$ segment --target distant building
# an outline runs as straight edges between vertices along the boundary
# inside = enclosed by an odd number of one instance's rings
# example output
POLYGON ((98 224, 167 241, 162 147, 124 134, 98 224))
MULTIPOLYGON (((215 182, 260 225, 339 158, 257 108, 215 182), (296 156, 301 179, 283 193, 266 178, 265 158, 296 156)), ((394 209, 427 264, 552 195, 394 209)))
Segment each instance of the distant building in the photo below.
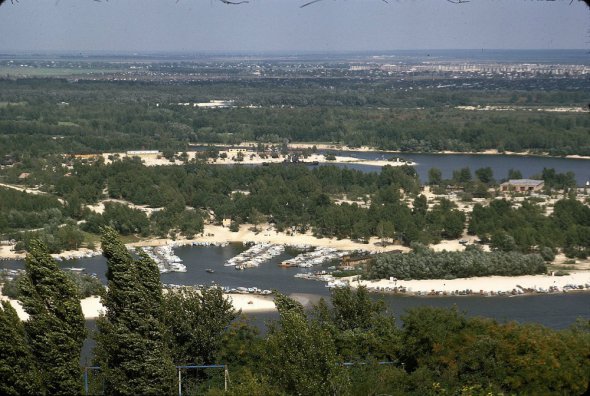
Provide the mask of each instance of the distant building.
POLYGON ((29 178, 30 174, 31 173, 22 172, 24 173, 22 173, 17 177, 21 180, 23 180, 29 178))
POLYGON ((503 192, 513 191, 518 192, 534 192, 541 191, 544 186, 544 181, 540 180, 526 179, 512 179, 505 182, 500 185, 502 193, 503 192))

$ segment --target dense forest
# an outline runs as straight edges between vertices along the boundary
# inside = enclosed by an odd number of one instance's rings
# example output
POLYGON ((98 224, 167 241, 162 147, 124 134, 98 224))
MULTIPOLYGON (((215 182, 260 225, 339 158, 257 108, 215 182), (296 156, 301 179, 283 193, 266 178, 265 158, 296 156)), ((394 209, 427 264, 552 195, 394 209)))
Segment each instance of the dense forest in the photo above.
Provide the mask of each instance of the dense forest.
MULTIPOLYGON (((469 111, 455 108, 460 105, 527 106, 534 109, 540 106, 577 106, 588 103, 588 96, 577 90, 548 91, 537 88, 510 89, 499 86, 494 89, 462 88, 461 80, 449 79, 455 88, 438 89, 434 83, 418 81, 416 87, 407 81, 372 79, 318 79, 310 77, 298 79, 280 78, 252 80, 204 81, 183 83, 103 81, 47 79, 0 79, 0 159, 9 160, 55 153, 88 153, 146 148, 184 150, 189 143, 218 143, 235 144, 243 141, 280 142, 284 140, 305 142, 328 141, 352 146, 367 145, 383 149, 428 152, 445 150, 472 151, 491 149, 514 151, 548 152, 554 155, 577 154, 590 156, 590 119, 587 114, 531 111, 527 108, 511 111, 469 111), (221 109, 198 108, 192 104, 220 98, 234 101, 236 107, 221 109)), ((535 86, 539 87, 554 81, 540 79, 535 86)), ((469 80, 469 86, 484 87, 469 80)))
MULTIPOLYGON (((177 366, 191 364, 221 364, 229 366, 230 380, 224 392, 223 370, 183 371, 182 393, 245 395, 402 394, 428 395, 451 394, 488 395, 513 394, 582 394, 590 389, 590 328, 587 319, 566 330, 556 331, 537 325, 498 322, 482 318, 468 318, 456 309, 414 308, 401 317, 402 325, 398 326, 382 301, 371 299, 365 288, 333 290, 329 304, 322 299, 311 311, 285 295, 274 296, 280 316, 269 324, 264 336, 242 319, 218 289, 206 289, 198 293, 189 288, 163 293, 156 264, 144 254, 132 255, 119 240, 115 230, 106 228, 102 237, 103 253, 108 263, 108 290, 102 300, 108 310, 98 321, 98 328, 92 336, 96 341, 93 364, 99 368, 92 371, 87 383, 91 394, 175 394, 178 390, 177 366)), ((35 242, 28 257, 20 298, 30 318, 26 323, 21 322, 10 304, 3 302, 0 311, 1 344, 0 353, 0 390, 2 394, 76 394, 85 392, 79 365, 82 342, 85 336, 79 290, 50 257, 45 246, 35 242)))
MULTIPOLYGON (((311 169, 304 166, 228 167, 192 163, 183 166, 145 167, 140 161, 123 159, 108 166, 99 162, 92 165, 73 164, 73 170, 47 171, 44 164, 32 172, 26 183, 42 184, 44 189, 64 199, 74 219, 83 219, 82 229, 96 234, 102 225, 112 225, 122 234, 167 235, 173 228, 187 237, 202 231, 204 212, 212 210, 217 222, 229 217, 235 224, 271 222, 281 231, 286 229, 302 233, 311 227, 318 236, 362 239, 381 234, 389 239, 397 236, 405 243, 416 241, 427 243, 445 238, 456 238, 463 233, 465 217, 450 201, 443 200, 429 211, 426 199, 419 195, 420 185, 414 169, 408 166, 396 167, 386 166, 378 173, 364 173, 359 171, 328 166, 311 169), (148 220, 145 212, 116 203, 107 203, 102 215, 82 209, 82 205, 95 203, 101 198, 124 200, 133 204, 163 209, 154 212, 148 220), (343 194, 359 202, 336 204, 331 197, 343 194), (405 200, 415 197, 411 209, 405 200), (106 188, 107 196, 102 196, 106 188)), ((14 175, 20 171, 18 167, 9 171, 14 175)))
POLYGON ((18 248, 27 248, 32 239, 42 239, 52 252, 79 248, 86 241, 93 245, 102 226, 111 226, 124 236, 182 236, 190 238, 202 232, 205 222, 221 224, 224 219, 230 219, 234 231, 242 224, 270 223, 279 231, 301 233, 311 230, 316 236, 346 238, 364 241, 375 235, 385 242, 399 242, 409 247, 415 241, 426 245, 461 237, 465 229, 495 249, 503 251, 536 252, 550 258, 561 249, 570 257, 585 258, 589 253, 590 218, 588 206, 575 199, 574 175, 557 173, 551 169, 544 169, 540 176, 544 178, 548 193, 553 189, 570 189, 573 195, 556 203, 550 216, 545 214, 545 198, 535 197, 528 199, 516 208, 507 200, 492 199, 490 204, 476 203, 469 213, 458 210, 456 203, 444 197, 448 186, 461 189, 460 198, 469 201, 472 197, 492 198, 497 184, 491 169, 458 169, 450 180, 442 180, 437 169, 431 169, 429 182, 433 190, 444 196, 429 200, 421 194, 422 188, 414 168, 407 166, 384 166, 380 172, 368 173, 334 166, 274 165, 261 167, 208 165, 199 161, 192 161, 177 165, 149 167, 136 158, 125 158, 106 165, 103 160, 92 162, 51 156, 46 159, 32 159, 0 171, 6 181, 28 187, 39 186, 42 194, 35 195, 0 187, 0 231, 8 239, 20 241, 18 248), (105 209, 97 213, 87 207, 102 201, 105 209), (23 180, 18 177, 26 170, 28 177, 23 180))

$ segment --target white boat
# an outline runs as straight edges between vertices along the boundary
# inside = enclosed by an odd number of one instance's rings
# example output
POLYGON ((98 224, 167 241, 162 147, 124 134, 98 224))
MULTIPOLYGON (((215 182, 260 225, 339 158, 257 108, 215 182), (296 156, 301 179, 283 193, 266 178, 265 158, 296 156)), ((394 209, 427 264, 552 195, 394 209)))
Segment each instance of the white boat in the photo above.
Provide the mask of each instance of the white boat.
POLYGON ((68 268, 64 268, 64 269, 75 272, 81 272, 85 270, 85 268, 75 267, 66 267, 68 268))

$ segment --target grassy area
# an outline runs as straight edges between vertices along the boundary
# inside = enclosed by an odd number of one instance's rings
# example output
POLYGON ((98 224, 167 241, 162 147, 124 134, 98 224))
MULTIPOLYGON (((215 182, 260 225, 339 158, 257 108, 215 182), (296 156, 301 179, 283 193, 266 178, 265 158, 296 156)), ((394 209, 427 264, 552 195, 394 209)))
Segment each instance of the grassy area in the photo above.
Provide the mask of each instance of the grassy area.
MULTIPOLYGON (((83 231, 82 232, 84 236, 84 240, 86 241, 86 247, 90 244, 95 244, 93 245, 98 246, 100 243, 100 235, 90 233, 83 231)), ((139 242, 143 239, 133 235, 127 235, 125 236, 121 236, 120 238, 124 244, 139 242)))

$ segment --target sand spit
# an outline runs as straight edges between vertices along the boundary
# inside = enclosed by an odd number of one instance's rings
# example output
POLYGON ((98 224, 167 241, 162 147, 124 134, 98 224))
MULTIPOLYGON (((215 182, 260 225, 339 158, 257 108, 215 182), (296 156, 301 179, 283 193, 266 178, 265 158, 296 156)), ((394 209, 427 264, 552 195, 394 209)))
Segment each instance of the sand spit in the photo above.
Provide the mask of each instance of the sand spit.
POLYGON ((454 295, 482 295, 486 296, 499 295, 516 295, 540 293, 572 292, 578 290, 590 290, 590 271, 577 271, 564 276, 540 275, 530 275, 509 277, 505 276, 496 276, 465 278, 446 280, 442 279, 428 280, 406 280, 384 279, 376 281, 358 281, 348 277, 351 287, 363 285, 373 292, 396 293, 411 295, 449 296, 454 295))

